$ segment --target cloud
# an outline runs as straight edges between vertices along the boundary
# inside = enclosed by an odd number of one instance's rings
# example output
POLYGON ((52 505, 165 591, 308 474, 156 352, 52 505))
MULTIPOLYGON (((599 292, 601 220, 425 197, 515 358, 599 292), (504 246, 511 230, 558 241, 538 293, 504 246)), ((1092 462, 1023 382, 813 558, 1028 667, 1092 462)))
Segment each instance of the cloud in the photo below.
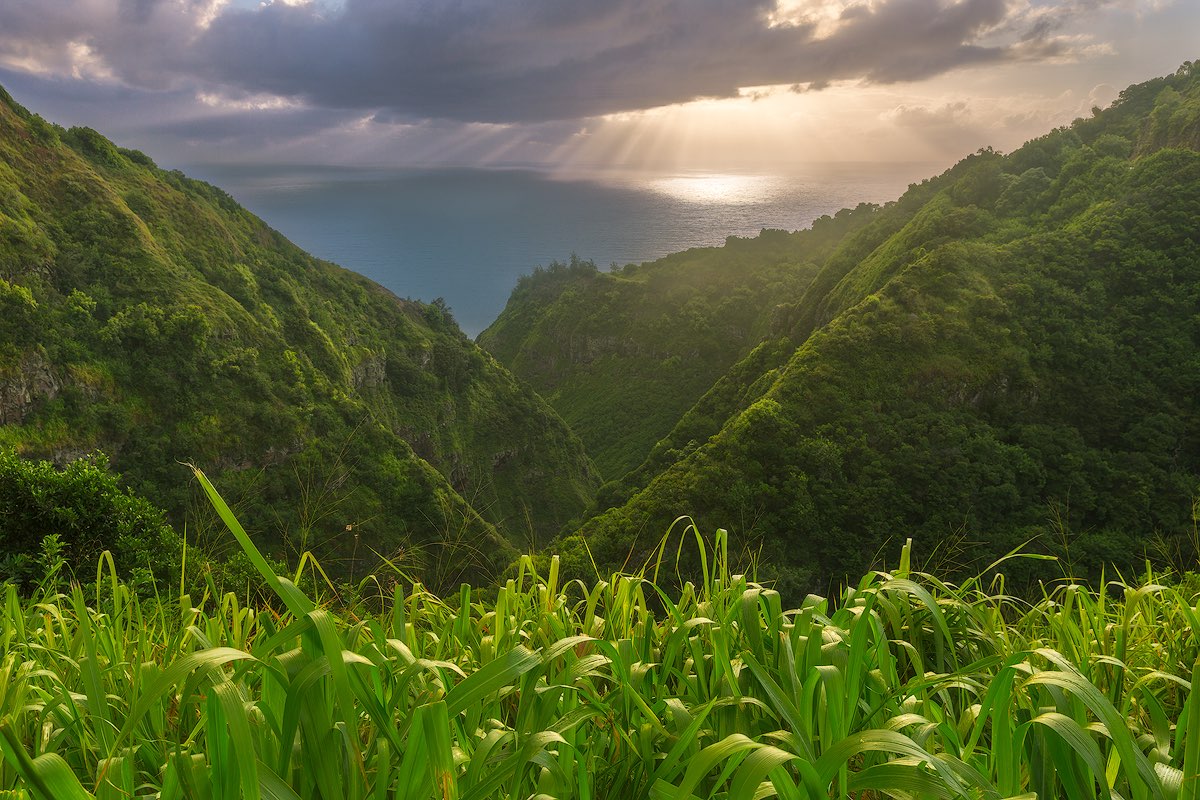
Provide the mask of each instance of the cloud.
POLYGON ((1093 106, 1107 107, 1118 94, 1110 84, 1099 84, 1089 92, 1064 91, 1056 94, 1023 93, 982 97, 914 98, 882 110, 877 116, 878 124, 871 129, 871 134, 882 141, 904 140, 910 151, 914 151, 912 145, 921 145, 932 159, 939 153, 967 154, 983 146, 992 146, 1007 151, 1058 126, 1069 124, 1075 117, 1090 116, 1093 106))
POLYGON ((979 111, 966 100, 959 99, 948 101, 936 106, 901 104, 879 115, 880 120, 884 123, 883 136, 903 135, 913 142, 918 142, 928 148, 931 153, 944 152, 964 154, 982 145, 986 140, 986 130, 995 131, 997 126, 982 124, 979 111))
POLYGON ((338 8, 319 2, 270 2, 249 9, 219 0, 7 0, 0 7, 0 64, 30 72, 114 82, 157 92, 184 91, 269 105, 278 100, 352 112, 381 112, 398 119, 506 123, 572 119, 647 109, 702 98, 737 97, 742 86, 801 85, 816 89, 844 79, 884 84, 928 78, 966 66, 1069 57, 1090 43, 1057 34, 1065 21, 1104 0, 1070 0, 1059 5, 1060 15, 1009 0, 510 0, 348 0, 338 8))
POLYGON ((1088 96, 1087 100, 1091 107, 1098 107, 1102 109, 1106 108, 1116 100, 1119 94, 1119 90, 1115 87, 1109 84, 1097 84, 1091 91, 1088 96))
POLYGON ((923 106, 913 106, 901 105, 884 115, 884 119, 893 123, 900 127, 924 130, 960 126, 968 116, 968 105, 966 101, 960 100, 947 103, 938 108, 931 109, 923 106))

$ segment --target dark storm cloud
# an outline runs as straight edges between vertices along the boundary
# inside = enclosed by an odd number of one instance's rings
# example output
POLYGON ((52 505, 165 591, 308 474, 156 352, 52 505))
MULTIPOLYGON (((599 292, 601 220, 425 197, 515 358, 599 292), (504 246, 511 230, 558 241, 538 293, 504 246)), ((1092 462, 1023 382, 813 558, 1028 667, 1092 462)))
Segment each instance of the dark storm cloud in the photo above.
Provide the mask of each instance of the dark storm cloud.
POLYGON ((846 15, 831 37, 817 39, 813 25, 768 26, 767 19, 775 4, 764 0, 588 0, 584 2, 533 0, 515 3, 475 2, 425 4, 350 0, 342 12, 329 18, 308 7, 275 6, 221 15, 195 46, 201 57, 194 69, 211 81, 306 99, 315 104, 348 107, 385 107, 415 116, 482 121, 522 121, 570 118, 648 108, 704 97, 733 97, 741 86, 861 78, 882 82, 924 78, 962 65, 1004 60, 1014 55, 1005 45, 985 47, 975 43, 980 35, 1005 20, 1006 0, 964 0, 951 6, 935 0, 894 0, 846 15))
POLYGON ((194 161, 217 162, 232 153, 267 152, 281 144, 319 137, 346 124, 350 115, 344 110, 303 107, 252 108, 198 103, 195 91, 182 89, 155 91, 135 88, 106 81, 52 78, 0 68, 0 82, 17 100, 33 107, 43 116, 65 126, 82 125, 97 127, 119 144, 149 151, 170 167, 194 161))
POLYGON ((770 26, 775 0, 349 0, 341 7, 273 3, 250 10, 224 6, 211 0, 6 0, 0 7, 0 55, 7 63, 68 74, 88 73, 150 90, 269 94, 298 99, 317 107, 384 112, 397 118, 495 122, 522 122, 573 118, 644 109, 698 98, 736 96, 740 87, 771 84, 805 84, 818 87, 839 79, 862 79, 879 83, 918 80, 964 66, 1061 55, 1062 45, 1043 36, 995 35, 1015 22, 1009 0, 892 0, 847 6, 832 31, 819 37, 816 23, 800 18, 790 25, 770 26))
POLYGON ((195 92, 191 90, 152 91, 115 82, 32 74, 24 71, 0 68, 0 82, 15 98, 46 118, 63 125, 96 125, 98 120, 105 120, 106 132, 117 134, 132 128, 140 129, 147 121, 179 118, 193 110, 197 104, 195 92))
POLYGON ((315 134, 338 126, 344 119, 338 112, 321 109, 269 109, 257 111, 252 116, 242 112, 223 112, 185 120, 168 119, 160 122, 144 124, 141 128, 149 134, 189 137, 218 143, 224 137, 239 139, 254 137, 264 140, 290 138, 315 134))

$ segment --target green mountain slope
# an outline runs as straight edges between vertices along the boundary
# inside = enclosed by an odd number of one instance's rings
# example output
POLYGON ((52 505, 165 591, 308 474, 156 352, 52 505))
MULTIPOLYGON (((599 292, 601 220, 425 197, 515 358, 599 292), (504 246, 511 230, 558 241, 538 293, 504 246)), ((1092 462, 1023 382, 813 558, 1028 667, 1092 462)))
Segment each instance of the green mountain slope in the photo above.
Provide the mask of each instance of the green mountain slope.
POLYGON ((214 187, 157 168, 141 153, 119 149, 91 129, 62 130, 25 111, 4 95, 0 103, 0 445, 60 461, 102 447, 133 487, 183 521, 192 498, 183 461, 203 467, 238 506, 245 521, 285 554, 313 546, 330 560, 370 557, 373 549, 415 569, 467 575, 496 567, 508 557, 506 541, 543 540, 590 502, 597 476, 579 441, 548 406, 460 332, 444 307, 399 299, 367 279, 306 255, 214 187), (436 544, 458 542, 454 555, 436 544))
POLYGON ((798 299, 840 237, 869 217, 875 207, 863 205, 856 211, 844 211, 800 233, 765 231, 755 239, 730 238, 722 248, 696 248, 652 262, 600 272, 590 261, 556 263, 521 278, 500 317, 477 338, 480 344, 520 377, 533 385, 578 433, 606 479, 615 480, 640 464, 654 446, 715 381, 763 339, 789 326, 789 300, 798 299))
MULTIPOLYGON (((800 592, 866 567, 881 548, 912 534, 948 565, 978 566, 1033 537, 1081 573, 1108 563, 1134 564, 1148 551, 1165 555, 1194 550, 1193 499, 1200 484, 1200 236, 1199 69, 1187 63, 1177 74, 1129 88, 1110 109, 1032 142, 1007 157, 985 150, 917 187, 842 239, 792 311, 791 348, 781 338, 765 343, 717 383, 622 488, 605 496, 620 504, 588 521, 580 531, 598 562, 615 565, 647 555, 677 514, 694 514, 703 529, 724 526, 783 586, 800 592)), ((580 539, 567 538, 562 547, 571 554, 580 539)))

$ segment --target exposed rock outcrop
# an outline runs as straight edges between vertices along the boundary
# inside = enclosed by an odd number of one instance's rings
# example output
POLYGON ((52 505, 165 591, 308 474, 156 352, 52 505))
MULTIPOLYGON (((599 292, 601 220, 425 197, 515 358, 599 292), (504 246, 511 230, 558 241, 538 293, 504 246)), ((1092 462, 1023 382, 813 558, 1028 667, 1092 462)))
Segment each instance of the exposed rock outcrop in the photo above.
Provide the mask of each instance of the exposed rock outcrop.
POLYGON ((40 350, 30 350, 22 354, 11 368, 0 371, 0 425, 19 424, 38 403, 54 399, 61 391, 61 383, 54 374, 48 361, 40 350))

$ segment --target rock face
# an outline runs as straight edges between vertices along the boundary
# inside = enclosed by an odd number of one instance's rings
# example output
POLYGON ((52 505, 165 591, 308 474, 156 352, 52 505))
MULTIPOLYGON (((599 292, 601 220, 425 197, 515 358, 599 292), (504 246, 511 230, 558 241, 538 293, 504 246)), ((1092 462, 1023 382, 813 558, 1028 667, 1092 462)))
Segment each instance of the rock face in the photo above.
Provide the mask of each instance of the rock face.
POLYGON ((382 356, 372 355, 363 359, 351 369, 351 383, 356 390, 372 389, 383 386, 386 380, 386 361, 382 356))
POLYGON ((22 354, 10 372, 0 374, 0 425, 20 424, 38 403, 54 399, 58 396, 61 386, 45 356, 38 350, 31 350, 22 354))

